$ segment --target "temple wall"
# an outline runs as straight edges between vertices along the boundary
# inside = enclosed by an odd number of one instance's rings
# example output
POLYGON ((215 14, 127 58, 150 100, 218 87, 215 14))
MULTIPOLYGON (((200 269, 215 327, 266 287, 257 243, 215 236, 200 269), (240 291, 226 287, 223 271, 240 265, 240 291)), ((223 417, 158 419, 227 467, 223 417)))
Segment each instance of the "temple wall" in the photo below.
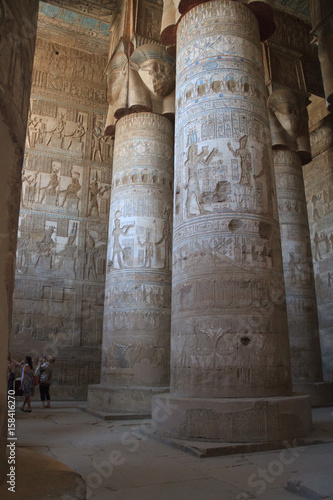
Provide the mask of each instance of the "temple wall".
POLYGON ((110 197, 111 169, 113 141, 102 134, 107 111, 105 70, 108 53, 87 43, 83 51, 85 18, 75 27, 79 49, 60 43, 62 31, 69 28, 66 15, 55 9, 43 4, 40 8, 39 28, 36 46, 24 164, 17 253, 11 347, 12 354, 17 360, 30 353, 34 360, 45 353, 56 357, 52 397, 85 399, 87 385, 99 381, 102 332, 105 270, 106 266, 107 227, 110 197))
MULTIPOLYGON (((333 124, 331 116, 328 116, 313 126, 311 137, 313 161, 303 168, 312 250, 319 321, 324 380, 333 382, 333 276, 333 138, 333 124)), ((315 117, 319 115, 320 110, 316 110, 315 117)))

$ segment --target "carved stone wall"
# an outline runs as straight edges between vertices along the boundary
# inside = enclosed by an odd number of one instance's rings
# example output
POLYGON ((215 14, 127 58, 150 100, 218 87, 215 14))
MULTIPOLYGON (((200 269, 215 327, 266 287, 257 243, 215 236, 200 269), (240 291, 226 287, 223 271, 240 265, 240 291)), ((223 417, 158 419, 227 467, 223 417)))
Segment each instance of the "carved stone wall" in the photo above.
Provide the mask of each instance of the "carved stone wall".
POLYGON ((0 346, 0 483, 10 471, 6 459, 7 431, 7 411, 9 407, 7 397, 7 360, 11 318, 18 217, 19 210, 20 182, 29 100, 33 57, 35 44, 38 4, 36 0, 29 1, 19 0, 0 0, 0 7, 0 150, 0 173, 1 177, 0 192, 0 209, 1 213, 0 224, 0 312, 1 329, 0 346))
POLYGON ((333 382, 333 279, 333 149, 332 132, 333 128, 332 117, 328 116, 314 128, 311 134, 311 140, 314 157, 313 161, 303 167, 304 179, 307 203, 311 242, 317 300, 318 310, 324 379, 333 382))
MULTIPOLYGON (((148 397, 141 396, 146 405, 144 411, 148 412, 150 408, 151 388, 169 387, 170 314, 171 296, 171 239, 173 172, 173 125, 167 118, 153 113, 135 113, 120 119, 116 127, 115 149, 109 229, 108 266, 106 280, 101 387, 104 399, 108 399, 109 390, 120 388, 142 388, 143 392, 148 388, 148 397)), ((106 402, 93 402, 97 390, 93 387, 89 390, 88 403, 91 408, 106 409, 106 402)), ((108 411, 139 411, 132 400, 123 409, 115 404, 112 396, 108 411)))
POLYGON ((208 2, 191 10, 181 21, 178 28, 177 63, 175 181, 175 207, 173 259, 172 318, 172 346, 171 361, 172 389, 175 394, 196 397, 222 397, 265 396, 289 393, 291 380, 280 241, 275 184, 272 167, 271 146, 258 26, 254 15, 244 6, 235 2, 208 2))
MULTIPOLYGON (((86 52, 38 37, 36 47, 22 184, 21 208, 20 212, 11 349, 18 359, 29 352, 34 358, 48 352, 56 357, 52 397, 85 398, 88 384, 99 381, 106 260, 108 215, 109 211, 113 142, 103 134, 107 108, 106 97, 106 80, 103 74, 107 61, 107 53, 94 53, 90 50, 88 34, 86 52)), ((58 18, 53 30, 60 29, 65 21, 58 18)), ((43 28, 44 9, 39 22, 43 28)))

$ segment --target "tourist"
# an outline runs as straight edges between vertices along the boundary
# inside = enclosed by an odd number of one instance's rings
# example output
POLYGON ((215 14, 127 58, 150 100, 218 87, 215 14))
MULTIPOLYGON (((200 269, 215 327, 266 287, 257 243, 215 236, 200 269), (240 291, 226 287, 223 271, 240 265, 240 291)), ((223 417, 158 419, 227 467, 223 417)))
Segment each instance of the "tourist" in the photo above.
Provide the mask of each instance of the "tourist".
POLYGON ((11 359, 11 355, 12 354, 8 353, 8 391, 11 390, 15 390, 14 384, 15 382, 15 373, 16 367, 21 366, 21 363, 20 363, 14 359, 11 359))
POLYGON ((42 408, 50 408, 50 397, 49 390, 52 380, 53 369, 52 366, 55 360, 54 356, 48 356, 41 359, 38 367, 36 373, 39 379, 40 396, 42 404, 42 408))
POLYGON ((20 390, 23 390, 24 399, 22 407, 20 409, 25 412, 31 412, 31 406, 30 397, 34 395, 34 388, 35 386, 32 359, 30 356, 26 356, 25 361, 26 363, 23 368, 22 372, 20 390), (23 409, 27 403, 27 410, 23 409))

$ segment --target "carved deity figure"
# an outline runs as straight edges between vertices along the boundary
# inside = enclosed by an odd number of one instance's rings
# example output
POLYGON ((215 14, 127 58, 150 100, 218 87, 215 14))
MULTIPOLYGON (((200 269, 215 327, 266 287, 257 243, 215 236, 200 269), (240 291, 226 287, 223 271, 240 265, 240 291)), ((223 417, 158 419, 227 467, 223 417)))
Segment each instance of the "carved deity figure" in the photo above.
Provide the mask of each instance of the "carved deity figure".
POLYGON ((144 242, 142 244, 139 238, 138 239, 138 243, 140 247, 144 248, 144 267, 149 267, 150 269, 152 265, 153 251, 153 247, 154 247, 153 243, 150 238, 150 234, 148 233, 144 242))
POLYGON ((116 256, 118 262, 119 268, 122 268, 125 261, 124 249, 122 247, 120 243, 120 235, 126 236, 130 228, 134 227, 134 223, 127 226, 120 227, 120 219, 117 217, 114 222, 115 226, 112 232, 112 235, 114 239, 113 244, 113 264, 114 266, 116 256))
POLYGON ((67 187, 65 190, 58 191, 61 193, 65 193, 63 201, 61 205, 63 208, 67 199, 77 199, 78 201, 78 194, 81 189, 81 185, 79 181, 80 176, 80 172, 72 171, 72 178, 71 182, 67 187))
POLYGON ((52 256, 52 253, 55 247, 55 242, 52 237, 55 230, 55 227, 51 226, 46 229, 45 228, 45 233, 43 239, 39 242, 37 244, 37 249, 38 255, 35 264, 34 268, 35 267, 37 266, 39 262, 41 257, 47 257, 52 256))
POLYGON ((38 137, 40 133, 40 128, 42 120, 36 116, 32 119, 30 118, 28 122, 27 129, 28 133, 27 134, 27 143, 29 148, 35 148, 36 142, 38 142, 38 137))
POLYGON ((68 144, 67 149, 71 149, 70 148, 73 142, 80 142, 81 144, 82 138, 85 134, 85 129, 82 123, 78 121, 77 125, 72 133, 72 134, 64 136, 66 137, 70 137, 69 143, 68 144))
POLYGON ((97 277, 96 269, 95 250, 96 244, 94 239, 91 235, 87 229, 86 232, 86 258, 85 267, 86 279, 90 279, 90 273, 91 273, 93 277, 96 281, 97 277))
POLYGON ((64 119, 64 115, 62 113, 61 116, 56 119, 56 123, 54 128, 51 130, 46 132, 50 134, 50 135, 47 141, 46 145, 49 145, 53 137, 61 140, 60 142, 61 142, 60 146, 62 147, 62 143, 64 135, 64 131, 66 123, 64 119))
POLYGON ((92 133, 92 160, 95 161, 97 155, 97 160, 99 159, 100 162, 103 162, 101 147, 101 143, 104 139, 104 136, 101 124, 102 125, 100 121, 96 121, 92 133))
POLYGON ((314 237, 313 239, 315 246, 315 256, 314 254, 315 261, 321 260, 322 259, 319 246, 322 240, 321 239, 318 234, 318 232, 316 232, 314 237))
POLYGON ((59 192, 60 180, 59 169, 57 169, 54 165, 53 167, 53 172, 50 176, 50 178, 49 182, 46 187, 41 187, 39 191, 43 191, 42 197, 39 201, 39 203, 43 203, 44 200, 46 195, 52 196, 56 196, 55 204, 57 205, 59 192))
POLYGON ((163 269, 168 269, 170 268, 171 260, 172 246, 171 235, 171 211, 169 208, 165 208, 164 213, 164 224, 161 238, 156 242, 156 245, 159 245, 163 243, 161 242, 165 242, 165 253, 164 264, 163 269))
POLYGON ((298 153, 302 160, 303 164, 308 163, 311 159, 311 153, 308 124, 308 116, 307 109, 308 99, 302 95, 287 89, 282 89, 275 92, 269 97, 268 102, 269 115, 272 137, 273 149, 288 149, 298 153))
POLYGON ((67 242, 64 248, 60 253, 60 259, 58 264, 58 268, 60 269, 65 261, 71 262, 74 264, 74 268, 75 268, 74 255, 77 249, 77 245, 75 244, 76 240, 78 225, 78 223, 73 223, 73 225, 70 233, 68 237, 67 242))
POLYGON ((104 187, 104 188, 98 185, 98 181, 96 179, 91 182, 91 183, 89 187, 90 201, 90 206, 88 214, 88 216, 91 216, 94 210, 98 216, 99 214, 98 196, 102 197, 104 194, 108 189, 108 187, 104 187))
POLYGON ((38 171, 33 174, 26 175, 26 173, 24 169, 22 172, 22 186, 25 182, 28 186, 23 194, 23 189, 22 192, 22 206, 25 206, 25 203, 33 203, 35 200, 37 189, 37 181, 38 171))
POLYGON ((235 158, 240 158, 240 162, 241 174, 239 184, 246 186, 251 186, 251 175, 252 167, 251 152, 247 146, 248 136, 245 135, 239 139, 239 148, 236 150, 233 149, 230 142, 228 142, 228 147, 231 152, 235 158))
POLYGON ((188 158, 185 164, 188 170, 188 182, 184 189, 187 190, 187 196, 185 204, 186 212, 187 216, 196 215, 201 214, 201 208, 198 197, 200 193, 200 189, 198 177, 198 148, 197 144, 193 144, 189 147, 188 154, 188 158))

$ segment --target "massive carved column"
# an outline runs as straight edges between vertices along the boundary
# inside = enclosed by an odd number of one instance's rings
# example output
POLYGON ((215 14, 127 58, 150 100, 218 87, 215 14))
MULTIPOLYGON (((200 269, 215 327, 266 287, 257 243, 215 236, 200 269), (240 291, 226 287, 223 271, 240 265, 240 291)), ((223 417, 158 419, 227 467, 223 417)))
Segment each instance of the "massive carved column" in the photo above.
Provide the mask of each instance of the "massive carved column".
POLYGON ((305 396, 292 397, 289 351, 279 228, 269 128, 258 23, 253 13, 241 3, 219 0, 197 6, 184 15, 178 26, 177 45, 175 196, 173 255, 171 371, 171 396, 162 395, 161 400, 169 399, 175 409, 164 422, 158 416, 158 397, 153 398, 153 415, 159 434, 181 438, 206 438, 224 441, 275 441, 307 433, 311 426, 309 398, 305 396), (288 427, 283 423, 288 414, 288 427))
POLYGON ((308 100, 307 95, 286 89, 281 89, 272 93, 268 100, 269 115, 272 133, 273 153, 277 190, 286 294, 293 383, 295 391, 311 394, 313 406, 327 406, 333 402, 333 385, 323 381, 316 296, 314 282, 311 248, 302 167, 311 161, 311 154, 307 108, 308 100))
POLYGON ((170 317, 171 297, 171 241, 173 162, 173 125, 167 118, 151 112, 130 114, 120 119, 116 126, 115 147, 109 229, 108 266, 106 280, 101 386, 90 386, 88 402, 90 408, 111 412, 138 413, 149 413, 151 396, 169 388, 170 317))
POLYGON ((162 6, 139 1, 137 16, 133 16, 133 1, 127 0, 119 20, 119 31, 115 30, 111 43, 109 64, 107 70, 109 107, 105 132, 109 135, 115 134, 115 147, 109 228, 108 259, 104 311, 101 385, 90 386, 88 394, 88 408, 111 413, 150 414, 152 394, 169 390, 170 351, 171 269, 171 242, 174 126, 169 118, 174 119, 175 60, 159 42, 162 6))

